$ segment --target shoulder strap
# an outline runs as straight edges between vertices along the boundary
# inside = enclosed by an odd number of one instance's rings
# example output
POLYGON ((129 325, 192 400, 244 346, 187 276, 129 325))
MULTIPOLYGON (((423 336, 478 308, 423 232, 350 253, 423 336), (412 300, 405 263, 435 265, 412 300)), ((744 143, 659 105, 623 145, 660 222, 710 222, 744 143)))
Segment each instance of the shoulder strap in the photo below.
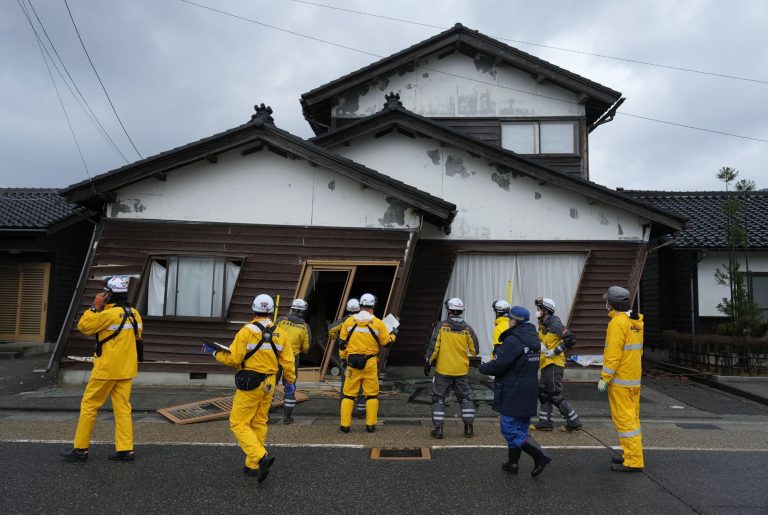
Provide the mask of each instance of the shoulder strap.
POLYGON ((245 368, 245 364, 247 360, 251 358, 264 344, 266 339, 264 335, 269 334, 268 339, 274 353, 279 363, 279 358, 277 349, 271 337, 273 331, 270 331, 264 326, 258 322, 254 321, 253 320, 253 324, 262 332, 262 338, 260 342, 256 346, 256 347, 246 353, 240 365, 241 368, 245 368))
POLYGON ((112 333, 103 339, 99 340, 97 335, 97 342, 95 352, 97 357, 101 357, 102 349, 103 345, 108 342, 117 337, 117 336, 122 330, 124 326, 128 316, 123 316, 122 319, 115 332, 112 333))
MULTIPOLYGON (((340 347, 343 351, 346 347, 352 335, 355 331, 359 324, 355 323, 350 329, 348 332, 347 338, 342 340, 341 338, 340 341, 340 347)), ((343 321, 342 324, 343 326, 343 321)))

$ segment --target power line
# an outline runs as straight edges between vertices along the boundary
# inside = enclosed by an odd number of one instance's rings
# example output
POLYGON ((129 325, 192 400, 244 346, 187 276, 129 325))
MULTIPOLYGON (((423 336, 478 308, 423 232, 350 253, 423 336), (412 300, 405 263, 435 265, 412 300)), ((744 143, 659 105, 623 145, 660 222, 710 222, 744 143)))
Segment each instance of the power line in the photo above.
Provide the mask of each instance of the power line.
POLYGON ((121 119, 118 114, 114 105, 99 75, 83 41, 68 4, 67 0, 64 0, 69 16, 82 47, 95 74, 120 125, 129 141, 140 158, 143 159, 142 155, 137 148, 127 131, 121 119))
POLYGON ((21 0, 17 0, 18 3, 34 32, 40 51, 56 93, 70 130, 72 136, 89 180, 91 180, 91 178, 83 153, 76 136, 68 114, 50 68, 44 52, 42 42, 35 30, 32 21, 21 0))
MULTIPOLYGON (((490 36, 495 39, 544 48, 584 55, 661 68, 717 77, 737 80, 762 84, 768 84, 768 80, 764 80, 746 77, 713 72, 678 66, 661 64, 640 60, 578 50, 571 49, 544 44, 497 36, 490 36)), ((295 2, 361 15, 436 29, 445 30, 450 28, 405 19, 397 18, 323 4, 302 0, 291 0, 295 2)))
MULTIPOLYGON (((127 164, 128 160, 111 137, 90 106, 71 75, 59 54, 53 42, 47 33, 45 27, 37 13, 31 0, 27 0, 29 5, 49 44, 53 50, 67 76, 85 105, 87 112, 101 133, 127 164)), ((56 68, 57 72, 61 75, 60 71, 53 60, 52 56, 48 52, 46 47, 46 52, 56 68)), ((62 75, 62 80, 66 83, 62 75)), ((71 93, 71 88, 69 88, 71 93)))
MULTIPOLYGON (((187 0, 178 0, 184 3, 251 23, 318 42, 382 59, 386 57, 384 56, 308 35, 271 25, 225 11, 213 8, 187 0)), ((558 101, 579 106, 578 102, 510 87, 429 67, 422 65, 416 65, 418 68, 499 88, 539 97, 558 101)), ((623 112, 617 112, 617 114, 678 127, 754 141, 768 143, 768 139, 764 139, 741 135, 718 130, 705 128, 623 112)))

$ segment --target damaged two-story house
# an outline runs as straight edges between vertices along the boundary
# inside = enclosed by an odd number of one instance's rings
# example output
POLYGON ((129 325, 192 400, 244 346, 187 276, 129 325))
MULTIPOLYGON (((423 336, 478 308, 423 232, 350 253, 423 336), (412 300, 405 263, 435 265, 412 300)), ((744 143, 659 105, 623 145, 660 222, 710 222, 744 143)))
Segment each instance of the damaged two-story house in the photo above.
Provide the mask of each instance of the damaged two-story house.
MULTIPOLYGON (((304 115, 317 136, 307 141, 276 127, 271 110, 262 104, 246 124, 114 170, 63 190, 66 199, 100 215, 97 241, 88 258, 89 273, 77 292, 84 310, 106 276, 122 272, 137 277, 133 300, 145 316, 145 359, 139 380, 161 383, 183 378, 214 383, 227 371, 199 353, 200 337, 228 341, 249 316, 252 297, 263 291, 279 297, 282 308, 299 296, 310 302, 308 317, 314 336, 304 378, 319 378, 334 361, 333 350, 326 345, 325 325, 342 314, 347 299, 369 291, 378 297, 377 315, 393 312, 401 321, 399 336, 386 359, 387 366, 420 365, 433 324, 443 316, 443 302, 447 297, 460 296, 467 306, 466 318, 480 335, 482 356, 491 354, 492 301, 507 297, 531 308, 538 294, 555 298, 560 315, 579 336, 580 353, 600 353, 607 319, 600 295, 611 283, 637 288, 651 231, 662 233, 680 230, 685 218, 589 181, 588 138, 590 131, 611 120, 622 99, 618 92, 459 25, 445 32, 301 95, 304 115)), ((88 367, 76 358, 90 354, 93 342, 72 330, 58 345, 63 382, 81 382, 88 367)))

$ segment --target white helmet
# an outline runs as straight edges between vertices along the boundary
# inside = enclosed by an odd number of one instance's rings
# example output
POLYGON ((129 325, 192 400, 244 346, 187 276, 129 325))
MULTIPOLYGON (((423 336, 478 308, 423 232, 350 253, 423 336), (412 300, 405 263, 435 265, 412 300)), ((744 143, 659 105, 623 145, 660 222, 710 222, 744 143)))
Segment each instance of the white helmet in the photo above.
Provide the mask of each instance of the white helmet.
POLYGON ((349 299, 346 305, 346 309, 347 311, 352 313, 356 313, 360 311, 360 303, 357 299, 351 298, 353 299, 349 299))
POLYGON ((507 301, 502 299, 496 301, 492 304, 492 308, 494 312, 502 314, 509 313, 511 306, 507 301))
POLYGON ((448 311, 464 312, 465 307, 463 301, 459 298, 452 298, 447 300, 445 304, 448 311))
POLYGON ((300 311, 306 311, 308 308, 308 303, 302 299, 300 298, 295 298, 291 304, 290 308, 291 310, 300 311))
POLYGON ((544 298, 539 301, 537 299, 536 306, 538 307, 549 312, 553 315, 556 309, 556 304, 552 299, 548 298, 544 298))
POLYGON ((358 304, 362 307, 373 308, 376 304, 377 300, 375 296, 369 293, 366 293, 361 296, 358 304))
POLYGON ((105 283, 104 290, 109 293, 115 294, 116 293, 127 293, 130 276, 125 275, 119 276, 114 276, 107 279, 105 283))
POLYGON ((255 313, 266 314, 270 314, 274 312, 274 302, 271 296, 264 294, 260 294, 255 297, 252 303, 252 311, 255 313))

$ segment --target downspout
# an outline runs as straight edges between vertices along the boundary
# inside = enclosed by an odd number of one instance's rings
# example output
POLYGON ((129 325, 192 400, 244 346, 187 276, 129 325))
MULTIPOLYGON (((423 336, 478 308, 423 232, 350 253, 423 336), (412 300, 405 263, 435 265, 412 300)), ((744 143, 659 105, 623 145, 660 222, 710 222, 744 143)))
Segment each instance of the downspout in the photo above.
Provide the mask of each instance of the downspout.
POLYGON ((80 273, 75 291, 71 300, 65 319, 58 336, 57 340, 46 368, 33 369, 33 373, 47 373, 53 368, 53 364, 58 360, 63 350, 63 345, 71 329, 79 302, 87 280, 88 274, 94 259, 99 240, 103 231, 105 224, 105 220, 103 219, 95 225, 90 243, 89 250, 80 273))

